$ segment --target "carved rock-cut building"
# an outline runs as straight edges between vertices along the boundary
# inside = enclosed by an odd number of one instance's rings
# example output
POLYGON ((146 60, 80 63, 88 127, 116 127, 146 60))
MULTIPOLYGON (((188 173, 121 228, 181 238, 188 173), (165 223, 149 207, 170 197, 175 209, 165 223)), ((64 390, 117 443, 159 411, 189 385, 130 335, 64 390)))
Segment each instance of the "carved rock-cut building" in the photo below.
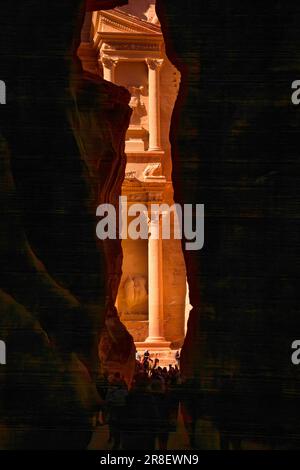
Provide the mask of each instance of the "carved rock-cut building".
MULTIPOLYGON (((130 2, 124 7, 111 10, 94 12, 86 17, 79 54, 85 70, 93 74, 100 74, 106 80, 127 88, 131 95, 132 118, 127 133, 125 150, 127 158, 126 173, 122 188, 122 195, 127 197, 128 206, 134 203, 142 203, 150 209, 151 204, 173 204, 173 190, 171 178, 171 151, 169 139, 169 132, 172 113, 179 89, 180 74, 167 57, 161 28, 156 15, 154 1, 130 2)), ((161 223, 163 215, 160 210, 155 220, 151 220, 148 240, 136 240, 126 239, 122 241, 123 255, 122 276, 118 292, 116 305, 121 319, 133 337, 138 350, 150 349, 153 353, 158 353, 165 362, 171 362, 174 357, 173 350, 181 347, 185 333, 186 318, 189 308, 188 297, 186 289, 186 270, 180 241, 173 238, 169 240, 155 239, 154 234, 161 232, 161 223)))

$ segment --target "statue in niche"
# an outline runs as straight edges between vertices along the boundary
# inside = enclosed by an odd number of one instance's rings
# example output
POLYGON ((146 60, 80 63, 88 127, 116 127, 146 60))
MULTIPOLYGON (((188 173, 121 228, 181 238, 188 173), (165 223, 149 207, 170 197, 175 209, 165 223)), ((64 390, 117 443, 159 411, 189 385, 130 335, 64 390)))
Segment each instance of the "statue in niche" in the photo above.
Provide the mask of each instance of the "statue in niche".
POLYGON ((128 86, 128 89, 131 94, 131 99, 129 103, 129 105, 132 109, 133 111, 130 123, 133 126, 141 126, 141 119, 142 117, 147 115, 146 108, 142 98, 142 95, 144 91, 144 86, 128 86))
POLYGON ((153 1, 151 2, 150 3, 148 9, 145 13, 145 15, 147 19, 147 21, 153 24, 159 24, 159 20, 157 16, 155 6, 155 2, 153 1))
POLYGON ((130 276, 125 280, 123 288, 124 290, 124 295, 125 299, 128 309, 130 309, 134 304, 134 299, 135 295, 134 290, 135 289, 134 285, 134 281, 132 277, 130 276))
POLYGON ((122 318, 130 320, 147 320, 148 304, 147 279, 141 275, 137 275, 133 276, 129 275, 125 280, 122 286, 122 289, 119 298, 119 311, 122 318))

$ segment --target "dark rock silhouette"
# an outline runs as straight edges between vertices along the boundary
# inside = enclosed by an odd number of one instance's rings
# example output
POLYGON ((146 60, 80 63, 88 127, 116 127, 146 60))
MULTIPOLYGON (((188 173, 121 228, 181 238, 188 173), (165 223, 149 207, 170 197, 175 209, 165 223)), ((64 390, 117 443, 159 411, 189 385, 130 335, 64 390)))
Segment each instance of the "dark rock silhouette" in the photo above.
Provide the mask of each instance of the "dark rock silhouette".
MULTIPOLYGON (((120 244, 100 243, 96 240, 96 206, 102 202, 115 202, 124 176, 124 137, 130 119, 129 92, 111 84, 84 75, 77 54, 86 6, 84 1, 50 2, 33 2, 16 5, 6 2, 2 3, 0 50, 1 71, 8 90, 7 105, 0 108, 0 249, 1 257, 0 280, 0 335, 7 345, 7 366, 1 368, 1 423, 0 448, 86 448, 91 437, 92 421, 100 403, 95 384, 100 373, 99 342, 103 335, 107 337, 111 360, 131 376, 134 366, 133 341, 112 308, 121 271, 122 254, 120 244)), ((88 8, 112 7, 125 2, 89 2, 88 8)))
MULTIPOLYGON (((195 422, 202 418, 213 419, 217 428, 222 427, 226 416, 226 433, 257 441, 266 446, 299 448, 299 419, 293 415, 299 404, 299 370, 291 364, 291 344, 300 327, 298 311, 299 299, 298 279, 299 271, 299 112, 291 103, 291 84, 300 74, 300 7, 291 1, 241 2, 234 0, 225 3, 221 1, 178 2, 171 0, 157 0, 157 10, 167 45, 167 54, 182 74, 180 93, 174 113, 171 134, 175 201, 182 203, 205 203, 205 245, 202 251, 185 253, 190 291, 190 302, 194 307, 190 316, 187 335, 181 356, 182 374, 199 385, 193 387, 193 401, 200 403, 193 410, 195 422), (222 385, 223 375, 229 375, 234 386, 231 391, 222 385)), ((205 445, 198 435, 198 446, 205 445)))

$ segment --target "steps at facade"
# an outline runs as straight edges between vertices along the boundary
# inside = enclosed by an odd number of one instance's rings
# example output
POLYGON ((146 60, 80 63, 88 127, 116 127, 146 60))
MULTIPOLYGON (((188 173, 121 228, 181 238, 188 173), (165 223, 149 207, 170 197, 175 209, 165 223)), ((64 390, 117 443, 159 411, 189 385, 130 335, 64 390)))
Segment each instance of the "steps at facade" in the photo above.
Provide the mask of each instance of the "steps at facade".
POLYGON ((150 348, 152 347, 143 348, 139 346, 137 346, 137 351, 143 359, 143 356, 146 349, 150 352, 150 357, 154 363, 155 359, 158 358, 159 360, 159 366, 162 367, 167 367, 171 364, 174 367, 177 363, 175 356, 177 350, 174 350, 170 348, 150 348))

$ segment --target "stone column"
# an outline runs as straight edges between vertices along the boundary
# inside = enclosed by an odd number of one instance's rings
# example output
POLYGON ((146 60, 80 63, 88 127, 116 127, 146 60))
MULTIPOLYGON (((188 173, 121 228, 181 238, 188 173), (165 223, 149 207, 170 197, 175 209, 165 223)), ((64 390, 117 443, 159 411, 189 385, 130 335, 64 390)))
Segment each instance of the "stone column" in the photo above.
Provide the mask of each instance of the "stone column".
POLYGON ((117 64, 117 60, 112 58, 109 56, 103 55, 100 60, 101 60, 103 67, 103 78, 106 80, 114 83, 115 79, 115 68, 117 64))
POLYGON ((160 133, 160 69, 163 63, 163 59, 148 59, 146 60, 148 67, 148 75, 149 97, 149 151, 161 150, 160 133))
POLYGON ((155 343, 159 345, 166 342, 163 333, 163 282, 162 259, 162 245, 160 219, 160 215, 157 213, 149 222, 148 258, 148 289, 149 305, 148 303, 149 311, 149 335, 145 343, 155 343))

